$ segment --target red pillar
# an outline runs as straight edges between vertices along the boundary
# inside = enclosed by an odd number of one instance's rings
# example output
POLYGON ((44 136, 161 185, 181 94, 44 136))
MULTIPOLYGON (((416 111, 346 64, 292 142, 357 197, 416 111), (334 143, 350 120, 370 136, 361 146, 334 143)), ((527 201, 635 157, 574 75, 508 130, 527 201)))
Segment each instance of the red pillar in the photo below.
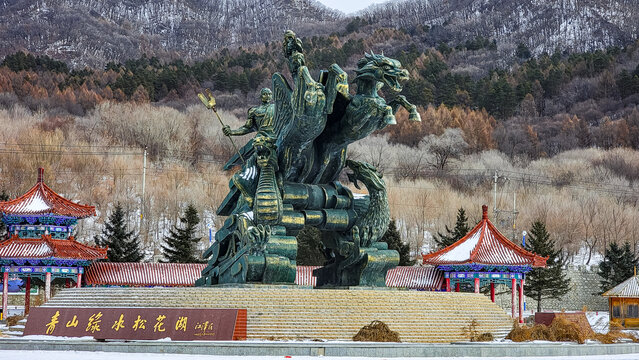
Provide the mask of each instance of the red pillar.
POLYGON ((456 283, 455 291, 458 292, 460 292, 460 283, 458 283, 460 282, 456 283))
POLYGON ((475 278, 474 281, 474 291, 475 293, 479 293, 480 291, 480 280, 479 278, 475 278))
POLYGON ((450 282, 450 278, 446 278, 445 281, 446 291, 449 292, 451 291, 450 282))
POLYGON ((29 314, 30 306, 30 300, 31 282, 31 278, 29 277, 26 278, 25 297, 25 307, 24 312, 25 316, 29 314))
POLYGON ((491 282, 490 285, 490 297, 492 302, 494 303, 495 301, 495 289, 494 282, 491 282))
POLYGON ((2 320, 6 319, 8 312, 8 282, 9 274, 8 269, 5 268, 5 270, 3 274, 3 283, 2 304, 2 320))
POLYGON ((81 288, 82 274, 80 273, 78 273, 77 277, 77 281, 76 286, 77 288, 81 288))
POLYGON ((524 280, 522 279, 520 280, 519 293, 519 323, 523 323, 523 292, 524 280))
POLYGON ((45 302, 48 302, 49 298, 50 300, 51 292, 51 272, 46 272, 45 285, 45 302))
POLYGON ((515 318, 515 301, 516 283, 516 279, 513 278, 512 280, 511 287, 511 310, 512 318, 515 318))

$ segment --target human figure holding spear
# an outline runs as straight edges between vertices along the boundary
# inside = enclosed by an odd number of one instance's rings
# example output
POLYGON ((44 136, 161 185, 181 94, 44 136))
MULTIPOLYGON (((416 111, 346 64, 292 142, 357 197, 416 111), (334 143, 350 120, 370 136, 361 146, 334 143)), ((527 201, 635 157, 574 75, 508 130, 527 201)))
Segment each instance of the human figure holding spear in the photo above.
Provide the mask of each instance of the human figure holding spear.
MULTIPOLYGON (((254 132, 259 132, 273 134, 274 104, 271 104, 272 96, 272 91, 268 88, 263 88, 260 93, 260 97, 262 104, 254 107, 249 108, 246 124, 236 129, 231 129, 230 126, 226 125, 220 120, 223 127, 222 130, 225 136, 228 136, 237 151, 225 165, 223 169, 228 170, 237 165, 243 164, 247 158, 249 158, 253 150, 252 140, 248 142, 245 146, 238 150, 230 136, 239 136, 254 132)), ((209 108, 215 109, 215 106, 211 107, 210 104, 213 97, 208 90, 209 100, 201 94, 198 95, 204 104, 209 108)))

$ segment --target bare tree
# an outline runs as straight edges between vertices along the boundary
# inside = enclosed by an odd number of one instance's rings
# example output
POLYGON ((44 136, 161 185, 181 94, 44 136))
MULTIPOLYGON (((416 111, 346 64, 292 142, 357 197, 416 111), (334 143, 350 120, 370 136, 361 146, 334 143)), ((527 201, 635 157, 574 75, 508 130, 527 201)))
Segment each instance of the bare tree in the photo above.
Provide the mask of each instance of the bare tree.
POLYGON ((445 171, 453 160, 460 160, 468 146, 462 135, 462 131, 457 128, 447 128, 441 136, 434 135, 430 135, 422 140, 418 146, 431 154, 427 161, 429 165, 438 171, 445 171))

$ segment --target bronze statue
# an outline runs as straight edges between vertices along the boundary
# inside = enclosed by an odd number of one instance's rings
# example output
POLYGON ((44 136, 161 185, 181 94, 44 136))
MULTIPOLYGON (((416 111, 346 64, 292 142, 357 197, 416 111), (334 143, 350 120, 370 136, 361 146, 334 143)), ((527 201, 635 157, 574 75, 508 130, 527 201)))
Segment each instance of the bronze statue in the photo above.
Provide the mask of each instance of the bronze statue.
MULTIPOLYGON (((227 125, 223 126, 222 130, 225 136, 239 136, 254 132, 261 132, 273 134, 274 104, 271 104, 272 96, 272 91, 268 88, 263 88, 260 93, 260 97, 262 104, 258 106, 249 108, 246 123, 238 129, 233 130, 227 125)), ((229 170, 234 167, 243 163, 243 159, 249 159, 253 149, 252 140, 234 154, 224 167, 225 170, 229 170)))
MULTIPOLYGON (((290 30, 284 34, 283 52, 293 79, 293 89, 282 74, 277 73, 272 76, 275 104, 268 105, 269 98, 263 94, 261 106, 249 110, 249 118, 244 126, 236 130, 224 127, 225 135, 237 135, 258 131, 258 135, 239 152, 250 155, 240 170, 233 176, 229 185, 230 191, 218 209, 216 214, 229 217, 215 236, 216 242, 203 254, 209 261, 196 285, 254 282, 269 283, 291 283, 295 280, 297 245, 296 234, 307 225, 321 230, 327 260, 324 266, 314 271, 319 286, 384 285, 386 271, 398 264, 399 254, 380 241, 388 226, 390 214, 385 184, 377 170, 369 164, 346 160, 346 149, 349 144, 395 123, 395 114, 400 106, 408 109, 411 121, 421 121, 415 107, 401 95, 401 81, 408 79, 408 73, 398 61, 379 54, 367 54, 358 62, 355 80, 358 88, 354 96, 350 94, 347 74, 336 64, 320 72, 319 79, 314 79, 307 68, 301 40, 290 30), (357 188, 360 182, 366 186, 369 195, 356 196, 336 179, 345 167, 351 170, 349 178, 357 188), (394 99, 387 102, 377 91, 386 85, 394 99)), ((231 159, 225 168, 236 165, 238 159, 231 159)))
POLYGON ((253 132, 260 131, 272 133, 273 129, 273 123, 274 105, 270 103, 272 99, 272 91, 268 88, 263 88, 260 93, 260 97, 262 104, 258 106, 250 108, 249 109, 246 123, 238 129, 232 130, 228 125, 223 127, 223 133, 227 136, 241 136, 253 132))

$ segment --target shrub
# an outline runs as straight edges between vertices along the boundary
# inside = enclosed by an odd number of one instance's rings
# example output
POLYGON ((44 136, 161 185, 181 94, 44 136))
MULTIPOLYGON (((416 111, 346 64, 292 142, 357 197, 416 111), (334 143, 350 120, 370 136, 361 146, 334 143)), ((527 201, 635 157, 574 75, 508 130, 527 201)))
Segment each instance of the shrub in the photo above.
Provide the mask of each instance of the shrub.
POLYGON ((391 330, 386 324, 378 320, 376 320, 365 326, 353 337, 353 341, 380 342, 401 342, 399 335, 397 332, 391 330))
POLYGON ((9 327, 17 325, 20 320, 24 319, 24 316, 20 315, 14 315, 6 318, 6 323, 9 327))

